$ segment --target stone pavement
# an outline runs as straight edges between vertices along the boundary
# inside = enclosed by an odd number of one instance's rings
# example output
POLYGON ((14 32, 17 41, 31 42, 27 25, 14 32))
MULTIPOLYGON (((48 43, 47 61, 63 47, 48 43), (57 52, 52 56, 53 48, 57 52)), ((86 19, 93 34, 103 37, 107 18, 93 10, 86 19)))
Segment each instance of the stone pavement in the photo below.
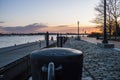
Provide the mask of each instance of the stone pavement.
POLYGON ((97 45, 86 41, 80 40, 82 41, 78 41, 73 39, 72 41, 72 39, 68 41, 67 42, 64 47, 72 48, 77 49, 83 51, 84 58, 83 63, 83 69, 82 80, 120 80, 120 51, 118 51, 114 49, 107 49, 98 47, 97 45))
MULTIPOLYGON (((98 40, 95 38, 85 37, 81 37, 81 39, 89 42, 97 44, 97 43, 101 43, 102 41, 103 40, 98 40)), ((115 46, 115 48, 119 48, 120 50, 120 41, 108 41, 109 43, 113 43, 115 46)))

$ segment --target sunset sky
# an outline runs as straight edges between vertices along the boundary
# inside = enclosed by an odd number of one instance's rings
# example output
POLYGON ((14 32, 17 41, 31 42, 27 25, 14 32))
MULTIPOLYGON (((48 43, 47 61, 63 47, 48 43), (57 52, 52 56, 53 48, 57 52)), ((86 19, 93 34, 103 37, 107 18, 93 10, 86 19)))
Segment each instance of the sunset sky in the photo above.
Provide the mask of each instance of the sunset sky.
MULTIPOLYGON (((94 24, 90 22, 95 16, 95 13, 94 8, 98 3, 101 0, 0 0, 0 32, 9 31, 12 28, 13 30, 11 31, 13 31, 17 29, 17 28, 24 27, 29 27, 29 25, 35 25, 33 24, 38 23, 37 26, 40 24, 40 28, 37 27, 37 30, 41 31, 53 31, 58 30, 60 26, 65 27, 61 29, 65 29, 68 28, 68 25, 73 28, 77 26, 76 25, 77 21, 80 21, 80 26, 84 27, 93 26, 94 24), (42 25, 44 26, 41 27, 41 25, 42 25), (14 29, 14 26, 16 29, 14 29), (7 31, 6 29, 7 27, 7 31), (10 29, 9 28, 10 26, 10 29)), ((31 30, 32 31, 33 27, 31 30)))

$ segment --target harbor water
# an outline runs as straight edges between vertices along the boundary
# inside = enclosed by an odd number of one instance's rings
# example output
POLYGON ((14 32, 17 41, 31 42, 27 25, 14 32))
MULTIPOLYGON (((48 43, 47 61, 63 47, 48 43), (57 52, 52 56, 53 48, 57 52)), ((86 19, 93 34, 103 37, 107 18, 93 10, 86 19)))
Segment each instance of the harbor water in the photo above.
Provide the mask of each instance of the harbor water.
MULTIPOLYGON (((44 40, 45 38, 45 36, 43 35, 31 35, 27 36, 29 35, 23 35, 25 36, 21 35, 23 36, 17 35, 15 36, 0 36, 0 48, 12 46, 22 44, 33 42, 41 40, 44 40)), ((50 36, 50 40, 52 36, 54 40, 56 40, 56 36, 55 35, 50 35, 49 38, 50 36)))

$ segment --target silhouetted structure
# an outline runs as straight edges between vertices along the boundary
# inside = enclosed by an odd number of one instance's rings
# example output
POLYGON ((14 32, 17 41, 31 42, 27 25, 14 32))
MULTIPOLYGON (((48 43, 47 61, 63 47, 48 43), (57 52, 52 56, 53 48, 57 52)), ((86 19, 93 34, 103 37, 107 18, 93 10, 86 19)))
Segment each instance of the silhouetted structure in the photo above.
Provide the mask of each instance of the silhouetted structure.
POLYGON ((79 28, 79 21, 77 22, 78 28, 78 40, 80 40, 79 28))
POLYGON ((102 43, 108 43, 107 39, 106 28, 106 0, 104 0, 104 37, 102 43))

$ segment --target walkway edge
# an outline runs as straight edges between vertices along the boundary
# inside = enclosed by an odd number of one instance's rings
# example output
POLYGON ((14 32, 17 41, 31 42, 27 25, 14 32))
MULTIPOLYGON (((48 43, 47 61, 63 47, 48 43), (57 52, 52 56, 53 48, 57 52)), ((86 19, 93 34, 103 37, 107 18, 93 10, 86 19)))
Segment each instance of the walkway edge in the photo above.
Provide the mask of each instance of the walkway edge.
POLYGON ((120 49, 118 48, 114 48, 115 50, 120 51, 120 49))

